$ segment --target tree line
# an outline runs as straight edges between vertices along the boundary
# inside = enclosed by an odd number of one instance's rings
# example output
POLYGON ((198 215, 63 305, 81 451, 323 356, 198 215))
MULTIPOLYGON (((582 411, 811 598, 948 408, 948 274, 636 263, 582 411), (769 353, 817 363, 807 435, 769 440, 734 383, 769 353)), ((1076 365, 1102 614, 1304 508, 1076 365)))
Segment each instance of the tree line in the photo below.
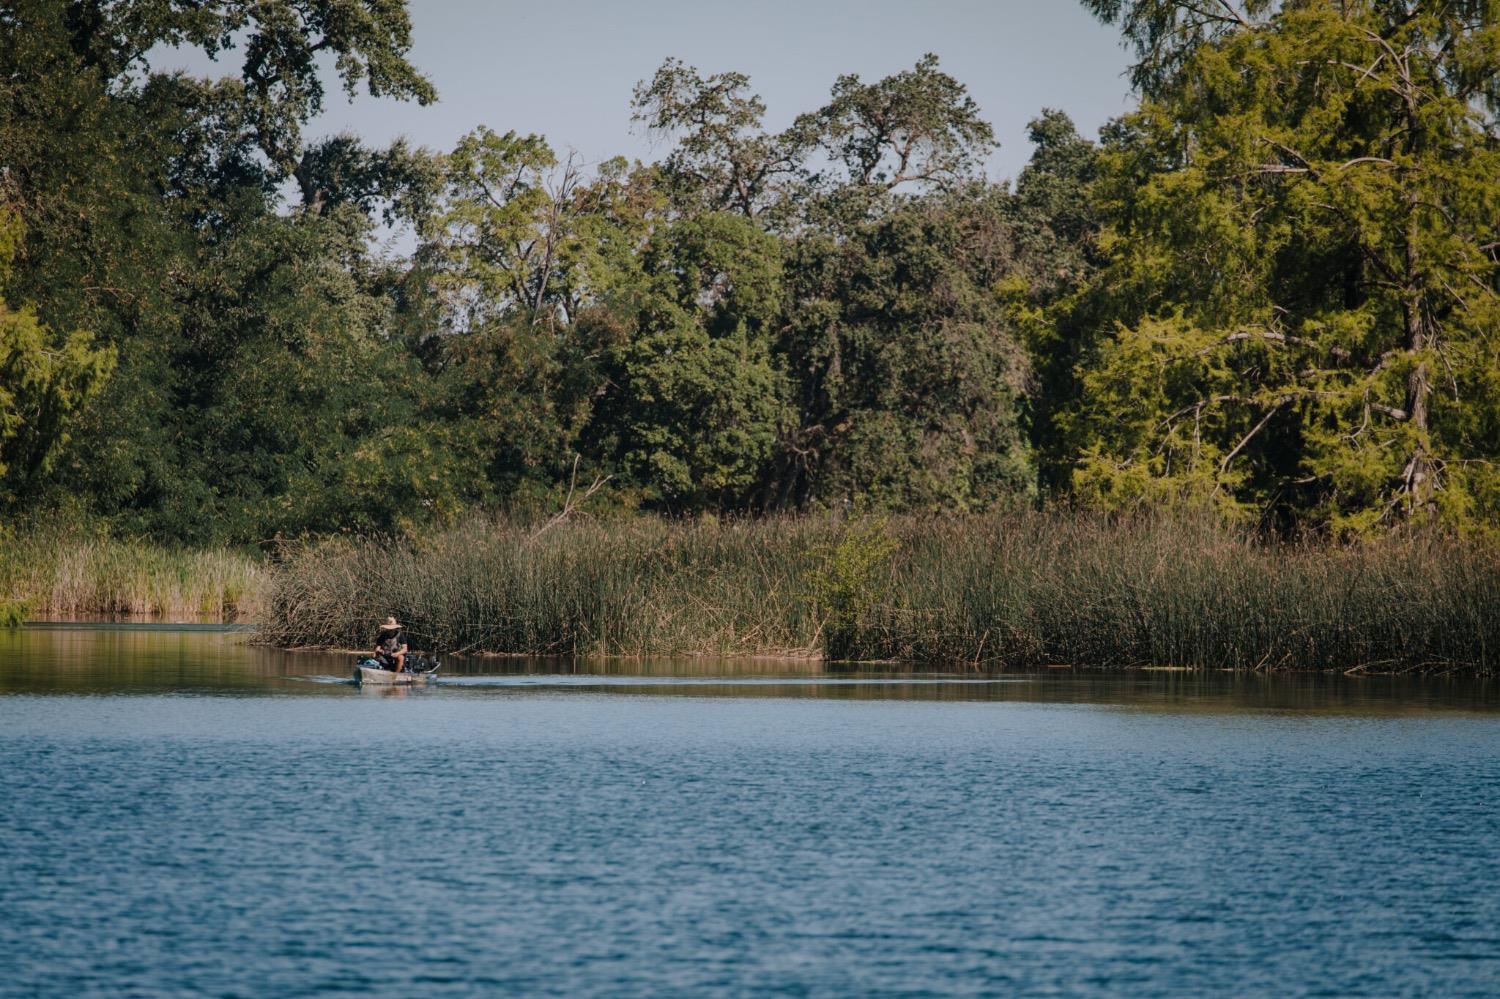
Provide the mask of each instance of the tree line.
POLYGON ((1136 108, 1088 139, 1058 110, 1042 110, 1030 125, 1031 159, 1012 184, 983 176, 995 134, 964 87, 931 56, 881 81, 838 76, 825 103, 773 132, 749 78, 669 60, 620 100, 666 150, 658 161, 584 163, 539 137, 480 126, 446 152, 302 134, 326 98, 317 58, 330 51, 343 89, 430 103, 437 94, 408 58, 412 30, 403 4, 320 0, 212 3, 15 0, 0 5, 0 509, 8 519, 65 515, 170 540, 206 544, 333 531, 406 529, 477 507, 546 510, 591 487, 601 508, 740 515, 841 507, 940 512, 1064 502, 1103 509, 1207 505, 1230 519, 1356 535, 1421 521, 1492 529, 1500 512, 1500 8, 1494 2, 1084 0, 1133 47, 1136 108), (241 70, 217 79, 152 69, 150 54, 162 46, 195 47, 241 70), (374 250, 381 226, 409 226, 416 249, 400 256, 374 250))

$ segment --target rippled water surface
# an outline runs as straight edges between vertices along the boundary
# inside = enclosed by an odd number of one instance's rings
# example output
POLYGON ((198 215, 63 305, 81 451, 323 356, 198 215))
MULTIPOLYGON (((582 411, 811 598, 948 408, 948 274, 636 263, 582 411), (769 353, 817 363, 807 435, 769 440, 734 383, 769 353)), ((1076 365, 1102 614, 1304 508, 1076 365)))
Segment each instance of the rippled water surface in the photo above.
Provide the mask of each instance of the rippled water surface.
POLYGON ((0 995, 561 995, 1495 995, 1500 989, 1500 713, 1493 684, 1184 674, 985 676, 826 671, 814 664, 461 662, 428 691, 370 691, 343 682, 351 657, 258 651, 234 634, 33 628, 0 636, 0 995))

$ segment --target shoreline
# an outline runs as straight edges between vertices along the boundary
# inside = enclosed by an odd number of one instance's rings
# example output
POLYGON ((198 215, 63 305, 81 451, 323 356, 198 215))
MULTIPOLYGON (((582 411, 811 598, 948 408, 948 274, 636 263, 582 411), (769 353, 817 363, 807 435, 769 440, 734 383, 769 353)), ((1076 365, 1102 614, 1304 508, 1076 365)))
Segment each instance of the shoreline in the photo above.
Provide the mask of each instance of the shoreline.
POLYGON ((270 568, 272 591, 262 640, 276 646, 342 648, 362 641, 366 624, 393 612, 424 645, 494 654, 593 658, 720 657, 818 658, 826 662, 891 663, 983 671, 1047 669, 1063 663, 1107 671, 1158 669, 1494 675, 1500 660, 1500 550, 1481 540, 1442 535, 1393 537, 1360 544, 1266 541, 1203 519, 1144 517, 1132 519, 1030 513, 831 521, 823 517, 709 524, 648 519, 560 524, 538 540, 526 524, 481 518, 399 541, 343 538, 292 545, 270 568))
MULTIPOLYGON (((755 653, 751 654, 700 652, 565 655, 494 651, 468 651, 460 653, 435 653, 430 650, 414 649, 413 655, 453 655, 465 660, 566 661, 577 663, 621 663, 651 661, 701 661, 719 660, 729 663, 791 663, 832 667, 872 667, 919 672, 977 673, 986 674, 1058 672, 1117 675, 1151 673, 1199 675, 1214 673, 1273 676, 1280 675, 1364 677, 1381 677, 1486 679, 1500 676, 1496 671, 1474 672, 1465 667, 1436 670, 1417 668, 1402 670, 1380 670, 1358 665, 1346 669, 1338 668, 1320 669, 1285 666, 1270 668, 1207 667, 1175 665, 1104 666, 1070 663, 1011 665, 991 663, 982 668, 952 664, 910 662, 898 660, 850 660, 830 659, 818 653, 796 654, 755 653)), ((348 655, 363 655, 363 650, 318 645, 286 646, 252 642, 256 645, 282 652, 348 655)))
POLYGON ((203 627, 249 632, 251 642, 286 650, 359 652, 373 623, 394 612, 421 646, 496 659, 537 656, 599 661, 662 658, 875 664, 962 670, 1202 671, 1494 676, 1500 671, 1500 548, 1485 539, 1437 534, 1392 536, 1362 543, 1268 540, 1203 519, 1145 516, 1132 519, 1026 512, 1012 514, 839 520, 817 517, 715 522, 634 519, 561 522, 540 536, 530 523, 484 517, 398 539, 347 536, 285 543, 269 559, 231 552, 157 549, 145 543, 31 536, 0 548, 0 591, 42 627, 65 618, 82 626, 203 627))
MULTIPOLYGON (((1392 678, 1484 680, 1500 676, 1496 670, 1477 671, 1465 665, 1440 669, 1415 667, 1403 670, 1383 670, 1360 665, 1347 668, 1251 667, 1217 667, 1170 665, 1103 666, 1073 663, 1011 664, 989 661, 982 667, 957 663, 944 664, 882 659, 861 660, 831 659, 815 651, 784 653, 729 653, 713 652, 554 654, 502 651, 467 651, 460 653, 436 653, 416 648, 416 655, 451 655, 466 660, 555 661, 579 663, 623 663, 653 661, 722 661, 726 663, 794 664, 825 667, 868 668, 956 674, 1035 674, 1047 672, 1074 672, 1089 675, 1167 674, 1202 675, 1217 673, 1271 676, 1286 675, 1361 678, 1392 678)), ((94 617, 27 620, 15 630, 60 631, 75 630, 132 632, 233 634, 249 636, 248 644, 280 652, 359 656, 365 650, 329 645, 281 645, 253 640, 261 626, 253 622, 161 620, 137 615, 125 618, 94 617)))

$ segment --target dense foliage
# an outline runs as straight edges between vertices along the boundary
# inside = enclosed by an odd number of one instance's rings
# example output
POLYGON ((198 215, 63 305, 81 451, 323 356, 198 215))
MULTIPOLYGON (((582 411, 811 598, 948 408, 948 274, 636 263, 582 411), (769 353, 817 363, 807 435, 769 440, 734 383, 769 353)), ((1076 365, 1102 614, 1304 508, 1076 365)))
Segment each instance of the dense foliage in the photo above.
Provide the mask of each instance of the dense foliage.
POLYGON ((323 54, 345 90, 429 102, 437 94, 407 58, 411 30, 404 4, 373 0, 271 0, 257 4, 0 0, 0 510, 8 517, 66 512, 175 542, 257 542, 279 535, 401 529, 480 507, 547 510, 584 491, 606 506, 678 513, 762 513, 862 506, 895 510, 974 510, 1061 500, 1101 506, 1208 505, 1231 517, 1361 534, 1419 520, 1492 527, 1500 514, 1499 181, 1500 3, 1085 0, 1135 46, 1140 106, 1090 141, 1059 111, 1043 110, 1032 124, 1033 158, 1012 185, 982 175, 995 135, 966 90, 930 56, 883 80, 837 77, 826 102, 774 133, 747 77, 667 61, 631 95, 634 118, 665 142, 659 163, 581 163, 537 137, 480 126, 446 153, 302 134, 324 99, 323 54), (212 80, 152 68, 162 46, 194 47, 239 70, 212 80), (408 228, 416 251, 392 258, 371 249, 383 225, 408 228))
POLYGON ((1414 519, 1493 523, 1500 512, 1500 136, 1500 3, 1321 2, 1220 4, 1221 15, 1189 21, 1193 7, 1150 0, 1129 4, 1094 1, 1091 6, 1121 18, 1142 51, 1143 106, 1122 122, 1106 154, 1096 196, 1109 223, 1100 241, 1108 258, 1090 294, 1100 300, 1082 374, 1072 442, 1082 456, 1073 481, 1080 496, 1108 503, 1186 497, 1218 502, 1230 510, 1290 512, 1354 532, 1414 519))

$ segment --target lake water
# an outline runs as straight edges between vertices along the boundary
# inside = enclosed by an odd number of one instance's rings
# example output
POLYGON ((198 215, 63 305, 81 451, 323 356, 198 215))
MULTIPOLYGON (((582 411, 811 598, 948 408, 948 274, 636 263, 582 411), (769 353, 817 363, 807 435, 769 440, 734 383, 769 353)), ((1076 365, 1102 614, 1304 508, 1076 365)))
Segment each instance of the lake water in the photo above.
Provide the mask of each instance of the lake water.
POLYGON ((0 995, 455 996, 487 992, 555 996, 842 995, 1494 995, 1500 991, 1500 699, 1494 683, 1180 674, 996 676, 828 671, 814 664, 465 662, 427 691, 363 691, 343 681, 352 658, 251 649, 234 633, 25 628, 0 634, 0 995))

